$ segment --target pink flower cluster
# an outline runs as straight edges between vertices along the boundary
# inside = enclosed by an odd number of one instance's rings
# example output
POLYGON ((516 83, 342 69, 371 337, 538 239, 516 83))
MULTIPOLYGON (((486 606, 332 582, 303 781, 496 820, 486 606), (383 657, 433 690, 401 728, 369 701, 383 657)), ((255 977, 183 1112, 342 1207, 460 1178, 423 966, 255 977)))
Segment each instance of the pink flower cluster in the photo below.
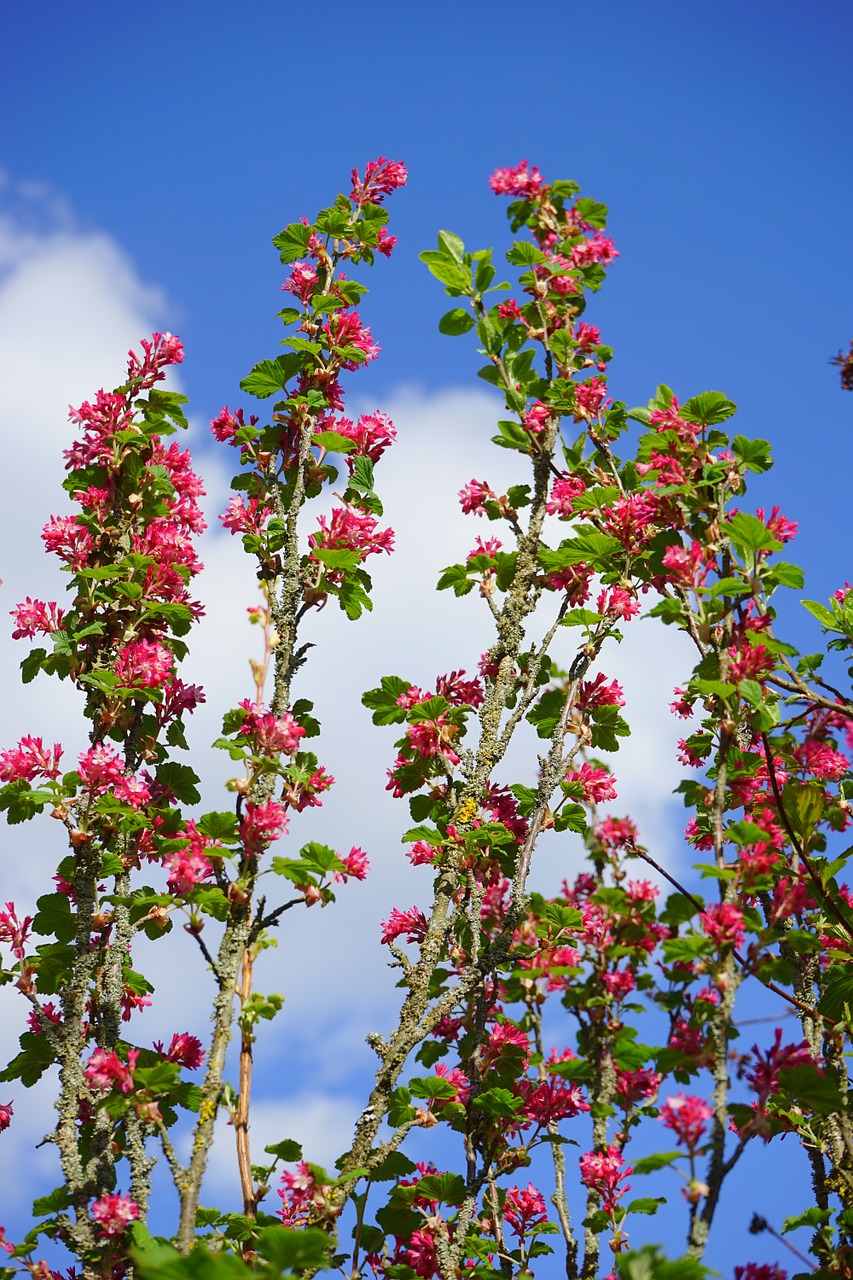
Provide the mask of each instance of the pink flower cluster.
POLYGON ((122 1062, 115 1051, 98 1047, 94 1050, 84 1070, 84 1075, 91 1088, 104 1094, 115 1087, 125 1094, 132 1092, 134 1088, 133 1074, 139 1053, 139 1049, 129 1049, 127 1053, 127 1063, 122 1062))
POLYGON ((140 1216, 139 1205, 127 1195, 107 1193, 91 1205, 91 1218, 98 1224, 104 1236, 113 1237, 124 1232, 128 1226, 140 1216))

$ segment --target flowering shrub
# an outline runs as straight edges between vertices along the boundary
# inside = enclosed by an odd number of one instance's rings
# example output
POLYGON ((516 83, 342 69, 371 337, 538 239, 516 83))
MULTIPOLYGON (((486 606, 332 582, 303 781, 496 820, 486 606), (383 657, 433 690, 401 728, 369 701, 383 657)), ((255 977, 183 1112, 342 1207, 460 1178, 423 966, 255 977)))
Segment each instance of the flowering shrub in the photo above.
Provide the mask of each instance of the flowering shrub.
MULTIPOLYGON (((309 654, 299 624, 332 598, 353 622, 371 605, 371 567, 394 549, 373 474, 397 432, 384 412, 344 417, 345 378, 379 354, 357 308, 367 290, 347 273, 393 251, 384 199, 406 182, 404 165, 379 158, 317 218, 289 224, 274 241, 287 268, 284 355, 256 364, 240 388, 271 407, 262 415, 225 407, 212 424, 214 438, 237 453, 234 495, 221 519, 255 563, 262 602, 249 611, 265 640, 252 695, 227 712, 217 744, 237 766, 229 807, 187 816, 200 799, 197 776, 183 760, 184 722, 205 696, 178 674, 201 605, 192 596, 202 489, 187 452, 167 438, 185 425, 183 397, 158 385, 184 354, 178 338, 159 333, 129 357, 125 383, 75 410, 65 486, 80 511, 47 522, 43 543, 70 575, 67 604, 27 599, 13 611, 15 638, 37 642, 21 664, 25 681, 42 672, 77 686, 91 742, 63 774, 63 746, 29 736, 0 752, 0 806, 15 824, 46 810, 63 826, 68 847, 34 916, 0 911, 1 980, 15 985, 27 1006, 27 1029, 0 1080, 21 1089, 58 1067, 56 1147, 62 1186, 36 1203, 34 1230, 7 1250, 6 1272, 50 1272, 38 1255, 42 1235, 64 1246, 84 1275, 189 1276, 197 1271, 313 1274, 328 1267, 393 1280, 550 1274, 696 1277, 733 1168, 789 1134, 812 1170, 801 1213, 782 1232, 804 1227, 821 1276, 851 1275, 853 1154, 846 1062, 853 1004, 853 911, 836 838, 849 826, 853 701, 834 684, 833 659, 853 643, 853 597, 846 583, 827 604, 804 601, 828 638, 827 652, 802 656, 776 633, 774 594, 803 585, 800 570, 777 556, 797 528, 777 510, 749 509, 747 478, 770 468, 770 444, 724 430, 736 407, 716 390, 682 399, 660 386, 647 407, 631 409, 608 396, 610 350, 584 312, 618 252, 606 232, 606 207, 525 163, 493 174, 492 191, 510 199, 512 285, 499 281, 491 250, 470 251, 449 231, 421 258, 455 303, 438 325, 449 336, 475 331, 486 364, 479 372, 506 404, 493 442, 518 456, 519 481, 502 494, 475 477, 458 493, 462 511, 501 527, 440 572, 439 589, 478 594, 493 633, 475 672, 388 675, 362 698, 377 725, 397 727, 387 786, 412 815, 403 837, 416 875, 433 877, 430 907, 394 908, 380 930, 403 995, 395 1024, 368 1039, 377 1061, 373 1087, 334 1173, 313 1165, 287 1137, 253 1161, 249 1139, 254 1026, 283 1005, 253 989, 253 962, 290 909, 333 902, 336 888, 369 873, 364 850, 286 845, 290 814, 319 806, 334 780, 306 744, 319 733, 310 701, 294 692, 309 654), (670 709, 688 725, 679 748, 688 845, 704 857, 705 898, 656 863, 631 817, 598 813, 619 791, 605 759, 629 733, 623 689, 606 671, 607 641, 622 639, 641 612, 688 634, 696 654, 670 709), (209 1039, 176 1030, 169 1044, 130 1044, 128 1022, 157 995, 130 959, 139 933, 163 946, 181 920, 216 980, 209 1039), (242 1214, 199 1208, 199 1193, 220 1111, 234 1124, 242 1214), (769 1009, 798 1018, 798 1032, 736 1050, 735 1003, 744 984, 765 989, 769 1009), (546 898, 527 883, 544 832, 586 852, 583 872, 546 898), (677 1264, 633 1237, 668 1198, 686 1215, 686 1252, 677 1264), (153 1239, 147 1226, 154 1162, 163 1157, 180 1204, 172 1239, 153 1239), (538 736, 541 752, 522 777, 511 776, 507 752, 524 723, 538 736), (443 1168, 405 1153, 410 1133, 443 1130, 443 1168), (238 1031, 238 1084, 226 1080, 226 1048, 238 1031), (309 503, 334 491, 331 513, 312 518, 309 503), (279 900, 258 885, 266 874, 279 878, 279 900), (636 1155, 639 1137, 666 1150, 636 1155)), ((738 1275, 783 1277, 785 1270, 744 1260, 738 1275)), ((14 1123, 13 1100, 0 1108, 0 1130, 14 1123)))

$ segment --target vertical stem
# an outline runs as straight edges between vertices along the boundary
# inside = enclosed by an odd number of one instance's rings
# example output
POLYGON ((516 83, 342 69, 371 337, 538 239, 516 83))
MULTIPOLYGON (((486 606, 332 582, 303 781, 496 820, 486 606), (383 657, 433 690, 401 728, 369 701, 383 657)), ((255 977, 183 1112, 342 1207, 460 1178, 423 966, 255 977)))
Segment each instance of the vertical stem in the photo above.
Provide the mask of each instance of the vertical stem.
MULTIPOLYGON (((242 1025, 239 1073, 239 1095, 234 1120, 239 1172, 243 1201, 243 1212, 246 1217, 255 1218, 258 1209, 252 1172, 248 1129, 253 1059, 252 1043, 254 1038, 247 1022, 242 1025)), ((252 993, 253 953, 248 946, 243 953, 242 963, 241 986, 239 994, 241 1010, 245 1007, 252 993)))

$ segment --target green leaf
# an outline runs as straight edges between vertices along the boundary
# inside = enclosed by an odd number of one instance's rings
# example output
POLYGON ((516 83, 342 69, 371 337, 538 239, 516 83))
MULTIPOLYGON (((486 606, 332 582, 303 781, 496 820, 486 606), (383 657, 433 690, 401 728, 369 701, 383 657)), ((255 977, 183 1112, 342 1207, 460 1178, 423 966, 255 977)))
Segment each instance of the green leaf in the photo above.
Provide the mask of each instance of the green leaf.
POLYGON ((853 974, 846 965, 836 965, 831 967, 824 980, 824 989, 819 1003, 821 1012, 835 1022, 841 1022, 846 1016, 845 1009, 849 1011, 851 1018, 853 1018, 853 974))
POLYGON ((818 1227, 824 1225, 832 1219, 832 1209, 822 1209, 817 1206, 811 1206, 799 1214, 791 1216, 783 1220, 780 1231, 784 1234, 803 1226, 818 1227))
POLYGON ((608 210, 608 206, 587 197, 579 197, 575 203, 575 208, 583 220, 596 229, 605 229, 608 210))
POLYGON ((25 1031, 20 1037, 21 1052, 17 1054, 0 1074, 0 1083, 20 1079, 25 1088, 33 1086, 53 1063, 54 1055, 45 1035, 25 1031))
POLYGON ((67 895, 62 893, 53 893, 39 898, 37 902, 38 911, 32 923, 33 931, 43 936, 56 937, 59 942, 71 942, 76 934, 76 920, 72 912, 70 901, 67 895))
POLYGON ((674 1260, 668 1260, 656 1246, 647 1245, 640 1249, 621 1256, 616 1264, 620 1280, 704 1280, 704 1277, 716 1274, 696 1259, 687 1256, 674 1260))
MULTIPOLYGON (((845 1102, 837 1083, 829 1073, 822 1074, 815 1065, 803 1065, 779 1071, 780 1091, 792 1099, 794 1104, 820 1114, 828 1114, 845 1109, 845 1102)), ((820 1008, 826 1013, 823 1000, 820 1008)))
POLYGON ((632 1161, 632 1166, 635 1173, 639 1175, 647 1174, 668 1166, 684 1154, 680 1152, 671 1152, 667 1153, 658 1153, 632 1161))
MULTIPOLYGON (((508 263, 518 266, 523 266, 547 264, 548 260, 543 252, 539 247, 528 241, 516 241, 506 255, 508 263)), ((564 274, 566 268, 561 268, 564 274)))
POLYGON ((456 1098, 458 1091, 450 1082, 439 1076, 430 1076, 432 1077, 416 1078, 411 1080, 408 1087, 412 1096, 425 1099, 451 1100, 456 1098))
POLYGON ((593 626, 602 620, 603 615, 593 611, 581 608, 567 610, 560 622, 560 626, 593 626))
POLYGON ((654 1215, 662 1204, 666 1203, 666 1197, 653 1198, 648 1197, 646 1198, 641 1198, 630 1201, 625 1207, 627 1213, 639 1213, 647 1215, 654 1215))
POLYGON ((833 612, 825 606, 817 602, 808 600, 800 601, 804 607, 818 619, 827 630, 835 632, 843 632, 843 628, 839 626, 839 620, 833 612))
POLYGON ((450 336, 459 336, 469 331, 476 323, 474 315, 464 308, 455 308, 446 313, 439 321, 439 331, 443 334, 450 336))
POLYGON ((305 255, 313 228, 300 222, 298 223, 290 224, 278 235, 273 238, 273 245, 280 250, 282 262, 286 264, 296 261, 305 255))
POLYGON ((363 705, 374 711, 373 724, 384 725, 403 723, 406 719, 406 711, 397 704, 397 700, 401 695, 406 694, 412 683, 397 676, 384 676, 381 681, 381 687, 365 692, 362 697, 363 705))
POLYGON ((523 1105, 523 1099, 517 1097, 507 1088, 495 1087, 483 1091, 474 1100, 474 1106, 492 1116, 501 1119, 513 1119, 523 1105))
POLYGON ((51 1192, 34 1200, 32 1212, 35 1217, 52 1215, 65 1209, 71 1204, 70 1191, 64 1185, 55 1189, 51 1192))
POLYGON ((311 442, 331 453, 342 454, 352 453, 357 447, 355 441, 334 431, 322 431, 314 434, 311 442))
POLYGON ((466 1195, 465 1181, 461 1176, 446 1172, 445 1173, 425 1175, 417 1185, 417 1196, 453 1205, 460 1205, 464 1203, 466 1195))
POLYGON ((230 843, 237 840, 239 827, 235 813, 226 811, 216 811, 204 814, 198 821, 197 825, 200 833, 208 839, 224 843, 230 843))
POLYGON ((291 1163, 301 1160, 303 1152, 301 1144, 294 1140, 286 1139, 278 1143, 265 1146, 264 1149, 265 1153, 269 1154, 291 1163))
POLYGON ((771 446, 769 442, 761 439, 752 440, 739 434, 732 440, 732 450, 736 457, 750 470, 760 473, 765 471, 772 467, 771 446))
POLYGON ((442 572, 437 584, 437 590, 445 590, 452 587, 456 596, 460 597, 469 593, 475 585, 476 579, 470 575, 467 566, 460 564, 454 564, 446 567, 442 572))
MULTIPOLYGON (((471 273, 470 268, 466 268, 454 255, 441 248, 437 251, 426 251, 419 254, 420 259, 437 279, 450 289, 462 293, 471 290, 471 273)), ((441 235, 438 242, 441 246, 441 235)))
POLYGON ((732 542, 740 549, 747 552, 772 551, 779 550, 783 544, 774 537, 759 518, 746 512, 739 512, 722 525, 722 532, 730 537, 732 542))
POLYGON ((802 783, 792 781, 786 784, 782 792, 783 807, 793 829, 804 841, 808 840, 824 813, 826 805, 826 796, 823 786, 818 782, 802 783))
POLYGON ((679 410, 679 415, 686 421, 708 426, 723 422, 736 412, 737 406, 726 397, 723 393, 715 391, 706 391, 688 400, 679 410))
POLYGON ((464 243, 456 234, 445 230, 438 231, 438 243, 441 250, 461 264, 462 263, 464 248, 464 243))
POLYGON ((324 1231, 314 1228, 291 1228, 281 1226, 268 1228, 261 1232, 255 1247, 259 1255, 266 1260, 281 1273, 287 1271, 313 1271, 324 1268, 330 1246, 330 1238, 324 1231))
POLYGON ((274 360, 264 360, 254 365, 251 371, 239 384, 241 389, 257 398, 266 398, 281 391, 289 379, 301 370, 305 362, 304 355, 296 353, 280 356, 274 360))
POLYGON ((169 761, 159 765, 156 774, 158 783, 174 794, 181 803, 192 805, 199 803, 201 798, 197 785, 199 781, 198 775, 188 766, 169 761))

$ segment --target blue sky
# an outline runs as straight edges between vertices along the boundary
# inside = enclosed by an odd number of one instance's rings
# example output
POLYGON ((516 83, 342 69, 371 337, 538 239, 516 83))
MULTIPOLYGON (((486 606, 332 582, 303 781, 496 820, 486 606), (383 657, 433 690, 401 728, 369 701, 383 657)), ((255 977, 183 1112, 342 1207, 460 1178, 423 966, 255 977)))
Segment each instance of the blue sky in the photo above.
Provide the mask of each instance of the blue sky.
MULTIPOLYGON (((772 440, 778 467, 756 488, 754 502, 778 503, 801 527, 790 557, 806 568, 808 594, 821 599, 853 574, 846 527, 852 397, 841 392, 829 358, 853 338, 849 244, 853 187, 849 157, 853 12, 846 0, 801 5, 785 0, 720 0, 711 6, 617 0, 603 9, 544 0, 526 14, 501 0, 424 6, 186 2, 158 11, 100 2, 74 6, 49 0, 4 13, 5 66, 0 91, 0 417, 8 460, 30 467, 36 442, 40 477, 54 475, 64 405, 120 378, 122 350, 152 325, 180 333, 188 349, 180 380, 199 423, 240 398, 236 385, 255 360, 276 353, 282 271, 269 240, 285 223, 330 202, 355 167, 380 154, 408 163, 410 184, 388 202, 398 249, 372 272, 364 313, 384 354, 351 384, 359 402, 392 410, 402 434, 389 478, 400 509, 401 576, 405 545, 429 581, 482 530, 435 518, 461 483, 507 462, 481 463, 490 409, 472 343, 438 335, 443 293, 416 258, 442 228, 454 229, 472 249, 505 242, 504 204, 487 189, 490 171, 528 157, 548 178, 570 177, 611 208, 610 230, 621 254, 588 314, 616 350, 610 389, 629 403, 643 403, 662 380, 683 396, 718 387, 739 404, 738 430, 772 440), (412 474, 445 491, 410 513, 412 474)), ((375 944, 356 941, 361 918, 414 900, 394 842, 405 815, 374 816, 360 840, 346 826, 370 777, 357 771, 328 812, 331 836, 366 844, 383 876, 375 887, 355 886, 336 916, 295 923, 285 961, 318 966, 342 1001, 325 1019, 294 989, 288 995, 291 1018, 275 1044, 293 1073, 307 1064, 322 1087, 292 1094, 287 1115, 274 1103, 279 1076, 259 1083, 270 1126, 312 1115, 313 1134, 347 1135, 369 1060, 360 1047, 364 1029, 385 1024, 390 986, 375 944), (352 942, 344 976, 337 956, 322 958, 323 938, 352 942)), ((387 613, 366 623, 357 642, 344 624, 328 621, 337 656, 325 670, 321 709, 342 742, 356 731, 342 711, 354 646, 371 670, 357 692, 406 661, 413 680, 472 661, 483 646, 425 622, 419 634, 387 613)), ((643 702, 644 745, 629 761, 638 773, 632 802, 663 846, 673 825, 671 764, 650 770, 670 742, 643 702)), ((220 539, 205 557, 220 576, 216 639, 198 654, 214 683, 227 666, 221 646, 243 659, 254 638, 226 619, 236 591, 252 597, 231 546, 220 539)), ((639 699, 650 684, 666 693, 684 672, 678 648, 646 648, 632 672, 639 699)), ((52 502, 15 483, 2 498, 10 532, 37 531, 52 502)), ((12 606, 42 571, 23 549, 3 576, 12 606)), ((216 501, 225 487, 205 433, 192 442, 216 501)), ((378 588, 377 613, 409 599, 404 575, 378 588)), ((784 611, 799 639, 815 648, 816 633, 794 603, 784 611)), ((34 728, 12 693, 5 739, 34 728)), ((744 1259, 741 1221, 735 1245, 717 1254, 720 1266, 744 1259)), ((385 769, 390 741, 358 753, 385 769)), ((16 869, 20 893, 36 892, 36 878, 16 869)), ((331 734, 332 772, 346 774, 331 734)), ((751 1241, 746 1257, 763 1257, 763 1241, 751 1241)), ((61 697, 38 714, 65 714, 61 697)), ((152 1038, 180 1028, 152 1023, 152 1038)), ((29 1115, 33 1135, 45 1118, 29 1115)))

